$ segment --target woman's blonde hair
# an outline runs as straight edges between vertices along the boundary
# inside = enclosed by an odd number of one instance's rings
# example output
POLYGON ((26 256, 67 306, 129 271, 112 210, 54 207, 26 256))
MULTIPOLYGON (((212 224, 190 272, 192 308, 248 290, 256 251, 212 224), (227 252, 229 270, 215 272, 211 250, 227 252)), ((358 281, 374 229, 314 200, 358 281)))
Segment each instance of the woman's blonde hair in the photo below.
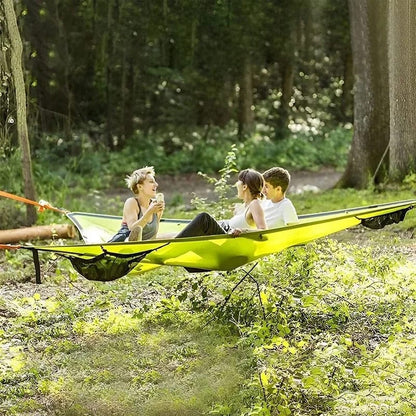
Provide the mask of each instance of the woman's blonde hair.
POLYGON ((153 166, 149 166, 151 167, 144 167, 140 169, 134 171, 131 175, 127 176, 125 180, 128 187, 134 194, 138 193, 136 188, 138 184, 139 184, 143 183, 146 178, 149 174, 153 176, 155 175, 155 172, 153 166))

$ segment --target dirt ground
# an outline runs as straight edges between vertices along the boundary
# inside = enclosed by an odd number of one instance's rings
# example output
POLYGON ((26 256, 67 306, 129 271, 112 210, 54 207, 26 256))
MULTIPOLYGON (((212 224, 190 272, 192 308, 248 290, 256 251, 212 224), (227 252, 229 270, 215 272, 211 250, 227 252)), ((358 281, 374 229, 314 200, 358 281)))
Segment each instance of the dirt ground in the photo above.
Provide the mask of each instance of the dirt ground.
MULTIPOLYGON (((158 175, 156 178, 159 184, 159 191, 165 193, 165 199, 168 203, 176 198, 181 200, 186 206, 195 195, 201 198, 213 199, 215 196, 212 185, 208 184, 206 180, 197 174, 187 174, 189 175, 172 176, 158 175)), ((287 195, 301 193, 305 191, 316 191, 329 189, 335 185, 343 173, 330 169, 323 169, 318 172, 301 171, 297 172, 291 172, 291 185, 287 195)))

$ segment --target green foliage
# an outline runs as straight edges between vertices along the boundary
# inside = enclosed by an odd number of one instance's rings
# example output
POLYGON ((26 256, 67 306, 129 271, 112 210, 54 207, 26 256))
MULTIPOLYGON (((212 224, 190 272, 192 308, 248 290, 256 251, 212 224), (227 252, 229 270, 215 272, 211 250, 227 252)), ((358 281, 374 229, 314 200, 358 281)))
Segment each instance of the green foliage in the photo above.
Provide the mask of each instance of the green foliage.
MULTIPOLYGON (((172 13, 173 5, 169 2, 140 3, 129 1, 114 4, 111 9, 105 1, 100 8, 87 2, 74 5, 65 0, 56 9, 49 3, 25 2, 22 7, 22 36, 31 47, 26 55, 27 81, 32 107, 30 123, 33 131, 64 132, 68 138, 70 129, 81 130, 83 124, 99 143, 109 149, 123 148, 126 141, 139 129, 148 133, 183 126, 223 126, 238 119, 240 86, 246 61, 251 62, 252 94, 256 122, 264 122, 275 130, 280 123, 284 72, 292 74, 293 85, 288 114, 290 122, 302 122, 313 127, 314 123, 334 125, 351 117, 351 106, 346 106, 342 98, 351 91, 351 85, 345 92, 344 79, 350 75, 345 56, 350 49, 348 9, 346 1, 326 2, 284 1, 279 3, 249 0, 231 5, 222 1, 203 3, 181 0, 174 3, 178 13, 172 13), (69 10, 78 18, 72 19, 69 10)), ((2 77, 8 82, 9 75, 5 72, 2 77)), ((35 148, 42 140, 38 136, 35 148)))
POLYGON ((34 268, 33 263, 33 259, 32 255, 30 251, 23 251, 17 250, 12 252, 8 251, 0 250, 0 270, 2 271, 0 275, 0 285, 12 282, 25 282, 29 281, 33 278, 34 268), (25 265, 27 267, 22 268, 21 265, 25 265))
POLYGON ((230 150, 227 154, 224 160, 224 167, 219 170, 220 178, 212 177, 201 172, 198 172, 208 183, 214 186, 214 191, 217 197, 216 201, 209 203, 203 198, 195 197, 191 202, 197 211, 207 210, 214 216, 218 218, 227 218, 230 214, 230 201, 229 199, 231 192, 232 185, 230 185, 230 180, 234 174, 238 171, 236 163, 237 154, 236 156, 237 146, 233 144, 230 150))
POLYGON ((257 167, 259 169, 265 169, 272 166, 282 166, 290 170, 315 170, 320 167, 325 166, 331 166, 337 168, 341 168, 345 166, 350 145, 352 138, 352 131, 345 128, 339 128, 329 132, 317 134, 299 133, 294 133, 285 139, 277 142, 271 140, 270 133, 266 131, 257 133, 248 140, 238 146, 238 164, 241 166, 257 167))
POLYGON ((220 171, 224 165, 224 159, 232 147, 238 166, 262 169, 278 165, 291 169, 317 169, 322 166, 344 167, 351 140, 351 130, 339 128, 326 133, 314 134, 296 133, 277 143, 270 140, 270 131, 259 126, 257 132, 244 141, 239 141, 236 136, 235 126, 231 125, 224 129, 212 128, 208 130, 196 129, 192 131, 162 132, 147 135, 139 134, 130 140, 123 150, 109 153, 106 149, 93 149, 95 145, 92 139, 84 135, 78 140, 79 148, 75 156, 68 156, 68 150, 61 138, 48 136, 44 138, 42 148, 36 152, 35 176, 40 183, 50 184, 54 188, 69 186, 102 189, 111 185, 120 185, 125 175, 139 166, 154 165, 159 174, 176 174, 202 171, 210 173, 220 171), (55 150, 62 148, 62 153, 55 150))
POLYGON ((112 174, 110 167, 105 163, 108 161, 107 150, 95 142, 93 137, 88 136, 85 132, 78 134, 74 134, 69 138, 65 139, 59 135, 54 136, 46 135, 42 137, 42 145, 37 148, 34 155, 34 159, 38 161, 34 166, 34 175, 40 185, 48 186, 60 191, 65 191, 65 187, 74 187, 82 189, 94 188, 99 189, 105 188, 112 174))
POLYGON ((405 177, 403 181, 403 185, 410 186, 408 187, 414 188, 414 187, 416 183, 416 174, 414 173, 410 173, 405 177))
POLYGON ((25 206, 19 205, 11 201, 0 198, 0 229, 18 228, 20 225, 25 223, 25 206))
POLYGON ((241 287, 227 307, 222 309, 223 318, 236 323, 242 336, 241 342, 252 347, 257 370, 252 374, 252 383, 258 387, 258 396, 247 414, 370 415, 376 408, 395 409, 395 414, 412 414, 412 380, 414 376, 414 365, 407 368, 398 364, 395 354, 405 354, 411 361, 409 341, 414 349, 414 342, 408 338, 415 326, 408 324, 409 312, 415 309, 412 301, 408 301, 416 289, 415 284, 409 284, 402 298, 403 276, 413 276, 416 270, 411 266, 403 269, 403 263, 390 254, 386 255, 384 250, 364 249, 327 240, 300 248, 291 249, 260 263, 254 274, 259 284, 263 308, 266 312, 266 320, 262 318, 261 308, 256 308, 252 286, 241 287), (397 330, 401 341, 396 342, 397 330), (245 297, 252 302, 242 302, 245 297), (411 401, 403 406, 403 400, 411 401))
POLYGON ((21 153, 19 149, 11 150, 13 151, 4 152, 0 146, 0 179, 1 189, 11 193, 16 193, 20 194, 22 191, 22 184, 21 157, 21 153))

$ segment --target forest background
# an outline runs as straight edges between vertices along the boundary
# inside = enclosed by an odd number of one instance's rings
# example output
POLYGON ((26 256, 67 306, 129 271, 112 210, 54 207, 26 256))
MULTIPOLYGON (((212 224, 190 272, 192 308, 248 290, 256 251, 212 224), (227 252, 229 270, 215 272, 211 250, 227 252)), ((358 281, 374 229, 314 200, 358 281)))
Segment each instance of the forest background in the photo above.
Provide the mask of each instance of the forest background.
MULTIPOLYGON (((401 181, 415 170, 412 108, 415 98, 412 74, 414 69, 412 20, 414 12, 410 1, 368 1, 324 0, 268 1, 162 2, 97 1, 70 2, 42 1, 16 2, 18 22, 12 1, 7 0, 1 10, 1 122, 0 149, 6 168, 2 170, 2 180, 14 192, 23 191, 28 198, 35 199, 37 186, 60 187, 59 180, 77 177, 76 182, 97 180, 84 186, 101 188, 100 182, 112 185, 120 183, 127 172, 145 164, 156 165, 158 173, 217 172, 232 143, 238 144, 238 165, 263 169, 276 164, 296 170, 324 166, 347 167, 338 186, 362 188, 389 180, 401 181), (32 158, 36 160, 35 182, 32 177, 32 158), (24 182, 14 180, 19 174, 19 164, 24 182), (348 163, 344 156, 349 148, 348 163), (402 23, 403 14, 410 17, 402 23)), ((28 207, 27 223, 35 222, 34 208, 28 207)))
MULTIPOLYGON (((22 40, 31 153, 35 162, 35 183, 40 192, 44 183, 49 190, 64 186, 100 189, 122 184, 126 174, 139 166, 155 165, 157 173, 174 175, 200 171, 212 173, 220 169, 232 143, 238 144, 238 165, 262 169, 279 164, 290 169, 309 169, 324 165, 342 167, 352 138, 352 95, 353 79, 347 2, 320 2, 318 9, 310 2, 172 2, 70 2, 38 1, 22 3, 17 11, 22 40)), ((2 171, 2 181, 13 192, 22 193, 20 167, 19 140, 17 130, 11 66, 6 58, 10 48, 7 32, 3 30, 1 154, 8 167, 2 171)), ((48 198, 58 203, 64 203, 59 196, 48 191, 48 198)))
MULTIPOLYGON (((413 197, 416 145, 415 130, 415 5, 412 0, 172 1, 87 0, 83 1, 50 0, 22 1, 4 0, 0 6, 0 159, 0 188, 36 200, 38 195, 68 209, 120 214, 123 201, 110 192, 123 186, 124 176, 142 165, 155 165, 158 174, 177 175, 201 171, 217 177, 230 153, 237 168, 253 167, 262 170, 278 164, 292 171, 330 167, 342 173, 337 190, 321 194, 292 196, 300 213, 413 197)), ((158 272, 142 280, 128 277, 110 286, 83 282, 63 261, 49 261, 43 290, 28 283, 34 274, 29 258, 1 253, 2 286, 0 296, 2 363, 0 412, 19 415, 194 414, 239 415, 412 415, 415 410, 414 265, 412 236, 415 219, 411 215, 407 224, 376 235, 354 230, 336 240, 327 240, 289 250, 259 263, 256 275, 259 293, 247 281, 224 307, 220 306, 239 279, 238 274, 214 274, 192 278, 183 271, 158 272), (256 300, 256 292, 266 309, 266 320, 256 300)), ((0 201, 0 228, 52 220, 8 201, 0 201)), ((170 203, 172 212, 184 211, 179 194, 170 203)))

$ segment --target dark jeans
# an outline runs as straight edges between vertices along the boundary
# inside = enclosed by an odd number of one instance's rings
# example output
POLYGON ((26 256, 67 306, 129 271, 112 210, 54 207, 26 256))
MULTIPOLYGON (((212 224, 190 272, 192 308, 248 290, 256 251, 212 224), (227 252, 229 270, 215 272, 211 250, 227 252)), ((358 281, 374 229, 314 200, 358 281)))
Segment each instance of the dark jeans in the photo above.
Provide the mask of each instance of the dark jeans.
POLYGON ((130 231, 127 225, 123 224, 122 225, 120 229, 108 242, 124 242, 129 235, 130 235, 130 231))
MULTIPOLYGON (((219 223, 212 217, 207 213, 204 212, 199 214, 174 238, 181 238, 198 236, 209 235, 213 235, 224 234, 226 233, 225 229, 221 227, 219 223)), ((191 273, 205 272, 206 270, 197 268, 185 267, 186 270, 191 273)))
POLYGON ((216 220, 207 213, 204 212, 197 215, 175 238, 181 238, 197 236, 210 235, 224 234, 227 232, 220 225, 216 220))

